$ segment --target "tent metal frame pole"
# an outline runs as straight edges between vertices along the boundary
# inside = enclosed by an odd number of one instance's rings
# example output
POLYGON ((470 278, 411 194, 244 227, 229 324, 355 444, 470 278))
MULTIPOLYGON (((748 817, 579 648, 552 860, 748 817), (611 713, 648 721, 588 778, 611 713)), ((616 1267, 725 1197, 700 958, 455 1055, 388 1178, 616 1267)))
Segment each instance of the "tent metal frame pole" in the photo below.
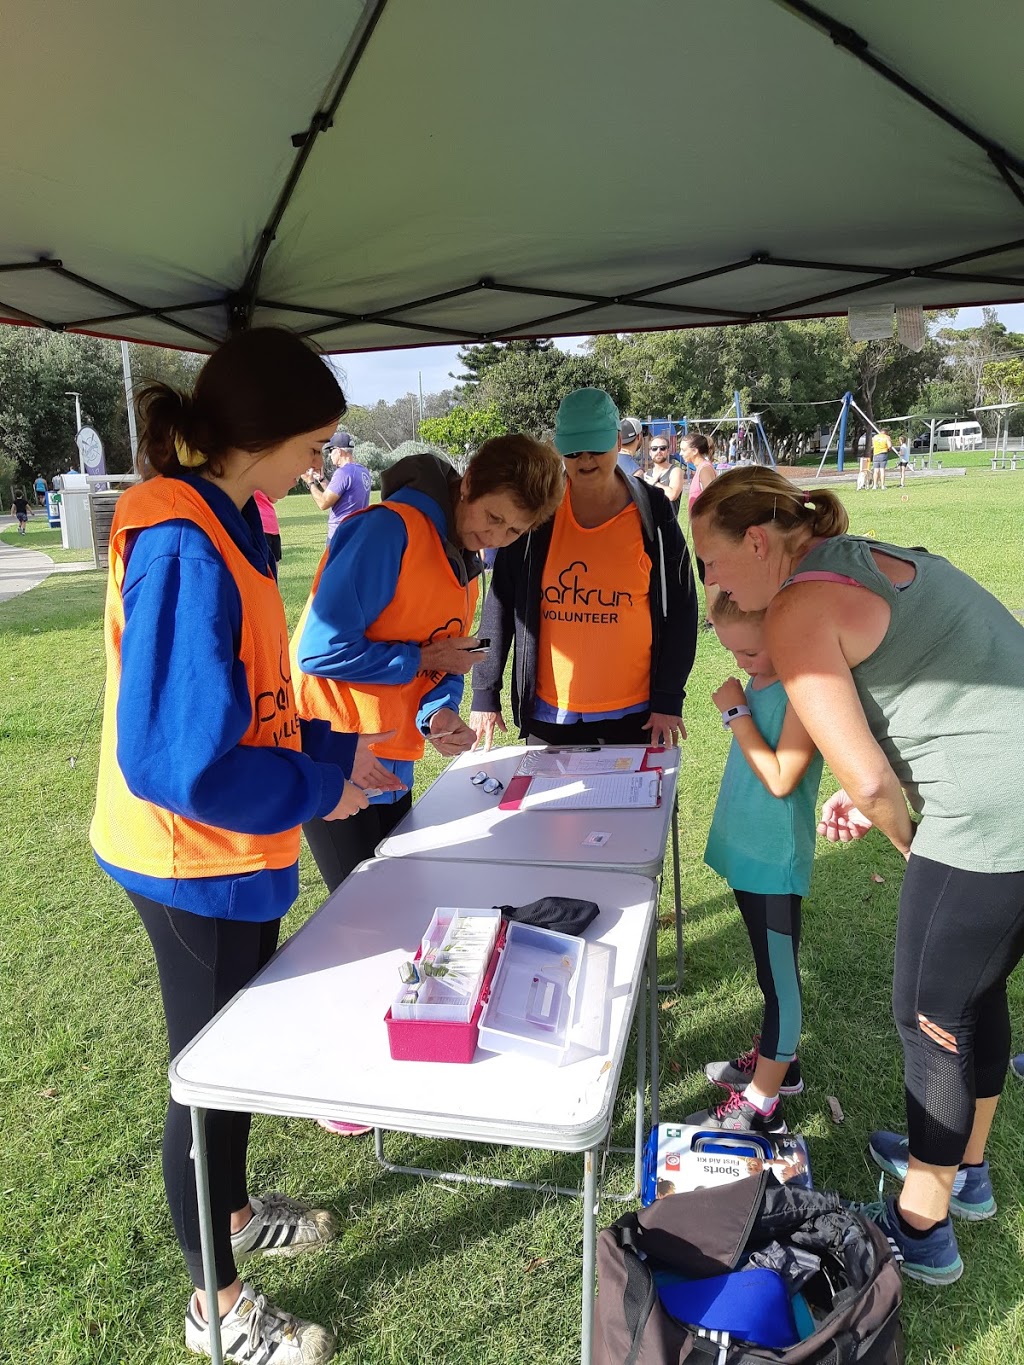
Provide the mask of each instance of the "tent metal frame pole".
MULTIPOLYGON (((88 289, 112 301, 130 309, 138 309, 142 306, 137 301, 79 275, 59 262, 55 267, 55 273, 61 278, 88 289)), ((166 323, 198 339, 217 344, 218 338, 210 335, 166 315, 162 308, 155 308, 145 315, 166 323)))
POLYGON ((364 0, 363 12, 336 70, 332 76, 333 94, 321 101, 322 107, 315 112, 306 131, 292 136, 292 143, 298 153, 262 232, 242 285, 233 298, 229 308, 229 320, 232 330, 245 330, 250 324, 265 261, 318 137, 333 126, 334 117, 387 4, 387 0, 364 0))
MULTIPOLYGON (((154 316, 153 310, 141 306, 133 310, 111 315, 104 315, 72 320, 61 325, 64 330, 86 329, 98 324, 106 324, 154 316)), ((159 312, 162 317, 181 312, 198 311, 210 308, 223 308, 228 300, 228 296, 222 295, 215 298, 189 302, 160 308, 159 312)))
POLYGON ((968 123, 911 82, 871 51, 868 41, 855 30, 837 20, 806 0, 774 0, 777 5, 792 12, 828 35, 831 41, 968 140, 984 151, 1018 201, 1024 206, 1024 187, 1014 179, 1014 174, 1024 176, 1024 162, 968 123))
MULTIPOLYGON (((609 308, 626 306, 677 319, 701 318, 708 327, 724 319, 741 324, 793 316, 796 310, 876 289, 907 279, 920 278, 953 283, 977 282, 1024 289, 1024 276, 952 273, 949 268, 1023 248, 1024 237, 922 265, 888 270, 882 266, 780 257, 758 252, 745 260, 615 296, 506 284, 485 276, 474 283, 363 313, 254 297, 247 316, 257 307, 326 319, 302 332, 311 337, 372 323, 438 338, 474 342, 547 334, 539 330, 556 322, 609 308), (734 273, 754 265, 775 266, 788 269, 874 275, 872 279, 788 302, 760 312, 747 312, 711 305, 670 304, 646 296, 717 276, 734 273), (486 332, 414 321, 399 315, 486 290, 528 297, 580 300, 579 306, 486 332)), ((0 313, 55 331, 85 331, 139 318, 152 318, 204 342, 217 345, 219 337, 179 321, 174 314, 226 308, 230 317, 240 295, 228 293, 187 303, 149 308, 65 267, 60 259, 43 258, 31 261, 0 263, 0 275, 47 268, 77 286, 123 305, 118 312, 65 321, 46 319, 0 301, 0 313)))

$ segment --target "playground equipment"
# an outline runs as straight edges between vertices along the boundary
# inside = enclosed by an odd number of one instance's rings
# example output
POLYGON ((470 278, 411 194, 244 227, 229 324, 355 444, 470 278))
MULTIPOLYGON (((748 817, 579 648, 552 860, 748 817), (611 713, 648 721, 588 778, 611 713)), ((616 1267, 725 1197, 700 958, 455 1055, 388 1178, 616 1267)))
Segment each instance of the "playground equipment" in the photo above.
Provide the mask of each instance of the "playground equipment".
POLYGON ((775 467, 776 462, 771 443, 763 427, 760 413, 743 413, 741 396, 738 391, 734 393, 735 411, 715 417, 648 417, 640 422, 644 433, 640 464, 645 472, 650 466, 648 447, 652 437, 664 437, 669 439, 671 460, 679 461, 678 447, 680 439, 689 433, 691 428, 710 427, 705 433, 712 442, 722 427, 733 429, 728 445, 727 464, 756 463, 775 467))

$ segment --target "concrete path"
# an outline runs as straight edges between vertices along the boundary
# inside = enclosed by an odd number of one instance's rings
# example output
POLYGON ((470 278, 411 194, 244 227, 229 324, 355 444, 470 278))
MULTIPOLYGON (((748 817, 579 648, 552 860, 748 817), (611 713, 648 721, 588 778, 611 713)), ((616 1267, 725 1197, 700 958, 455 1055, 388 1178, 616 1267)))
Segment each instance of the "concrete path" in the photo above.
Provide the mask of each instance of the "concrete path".
POLYGON ((41 552, 10 545, 0 539, 0 603, 7 601, 33 588, 46 579, 54 570, 54 563, 48 556, 41 552))

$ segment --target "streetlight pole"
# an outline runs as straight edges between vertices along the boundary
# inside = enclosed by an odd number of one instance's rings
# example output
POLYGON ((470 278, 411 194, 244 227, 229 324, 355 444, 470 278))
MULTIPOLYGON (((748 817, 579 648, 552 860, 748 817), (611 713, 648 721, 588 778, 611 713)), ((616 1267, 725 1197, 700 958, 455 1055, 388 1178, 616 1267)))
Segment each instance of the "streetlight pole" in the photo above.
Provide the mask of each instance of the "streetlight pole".
POLYGON ((75 402, 75 410, 76 418, 75 433, 76 437, 82 427, 81 394, 75 391, 65 391, 65 396, 70 396, 74 398, 75 402))
POLYGON ((137 472, 138 441, 132 390, 132 377, 128 344, 125 340, 120 342, 125 393, 132 458, 132 468, 137 472))

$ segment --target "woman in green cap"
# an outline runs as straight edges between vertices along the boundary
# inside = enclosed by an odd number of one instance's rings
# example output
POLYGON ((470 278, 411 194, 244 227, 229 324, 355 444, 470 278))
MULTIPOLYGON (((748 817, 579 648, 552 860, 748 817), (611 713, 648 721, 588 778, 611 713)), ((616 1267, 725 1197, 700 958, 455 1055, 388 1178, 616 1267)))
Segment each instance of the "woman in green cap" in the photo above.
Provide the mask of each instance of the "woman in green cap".
POLYGON ((559 407, 554 440, 565 465, 568 486, 554 519, 498 552, 479 633, 491 641, 490 653, 474 668, 471 725, 485 748, 490 748, 495 730, 507 730, 501 712, 502 677, 509 650, 513 649, 512 712, 521 733, 551 743, 579 745, 595 743, 673 745, 686 735, 681 715, 684 690, 696 651, 697 605, 688 552, 671 504, 659 489, 623 475, 617 466, 619 414, 611 397, 601 389, 583 388, 568 394, 559 407))

